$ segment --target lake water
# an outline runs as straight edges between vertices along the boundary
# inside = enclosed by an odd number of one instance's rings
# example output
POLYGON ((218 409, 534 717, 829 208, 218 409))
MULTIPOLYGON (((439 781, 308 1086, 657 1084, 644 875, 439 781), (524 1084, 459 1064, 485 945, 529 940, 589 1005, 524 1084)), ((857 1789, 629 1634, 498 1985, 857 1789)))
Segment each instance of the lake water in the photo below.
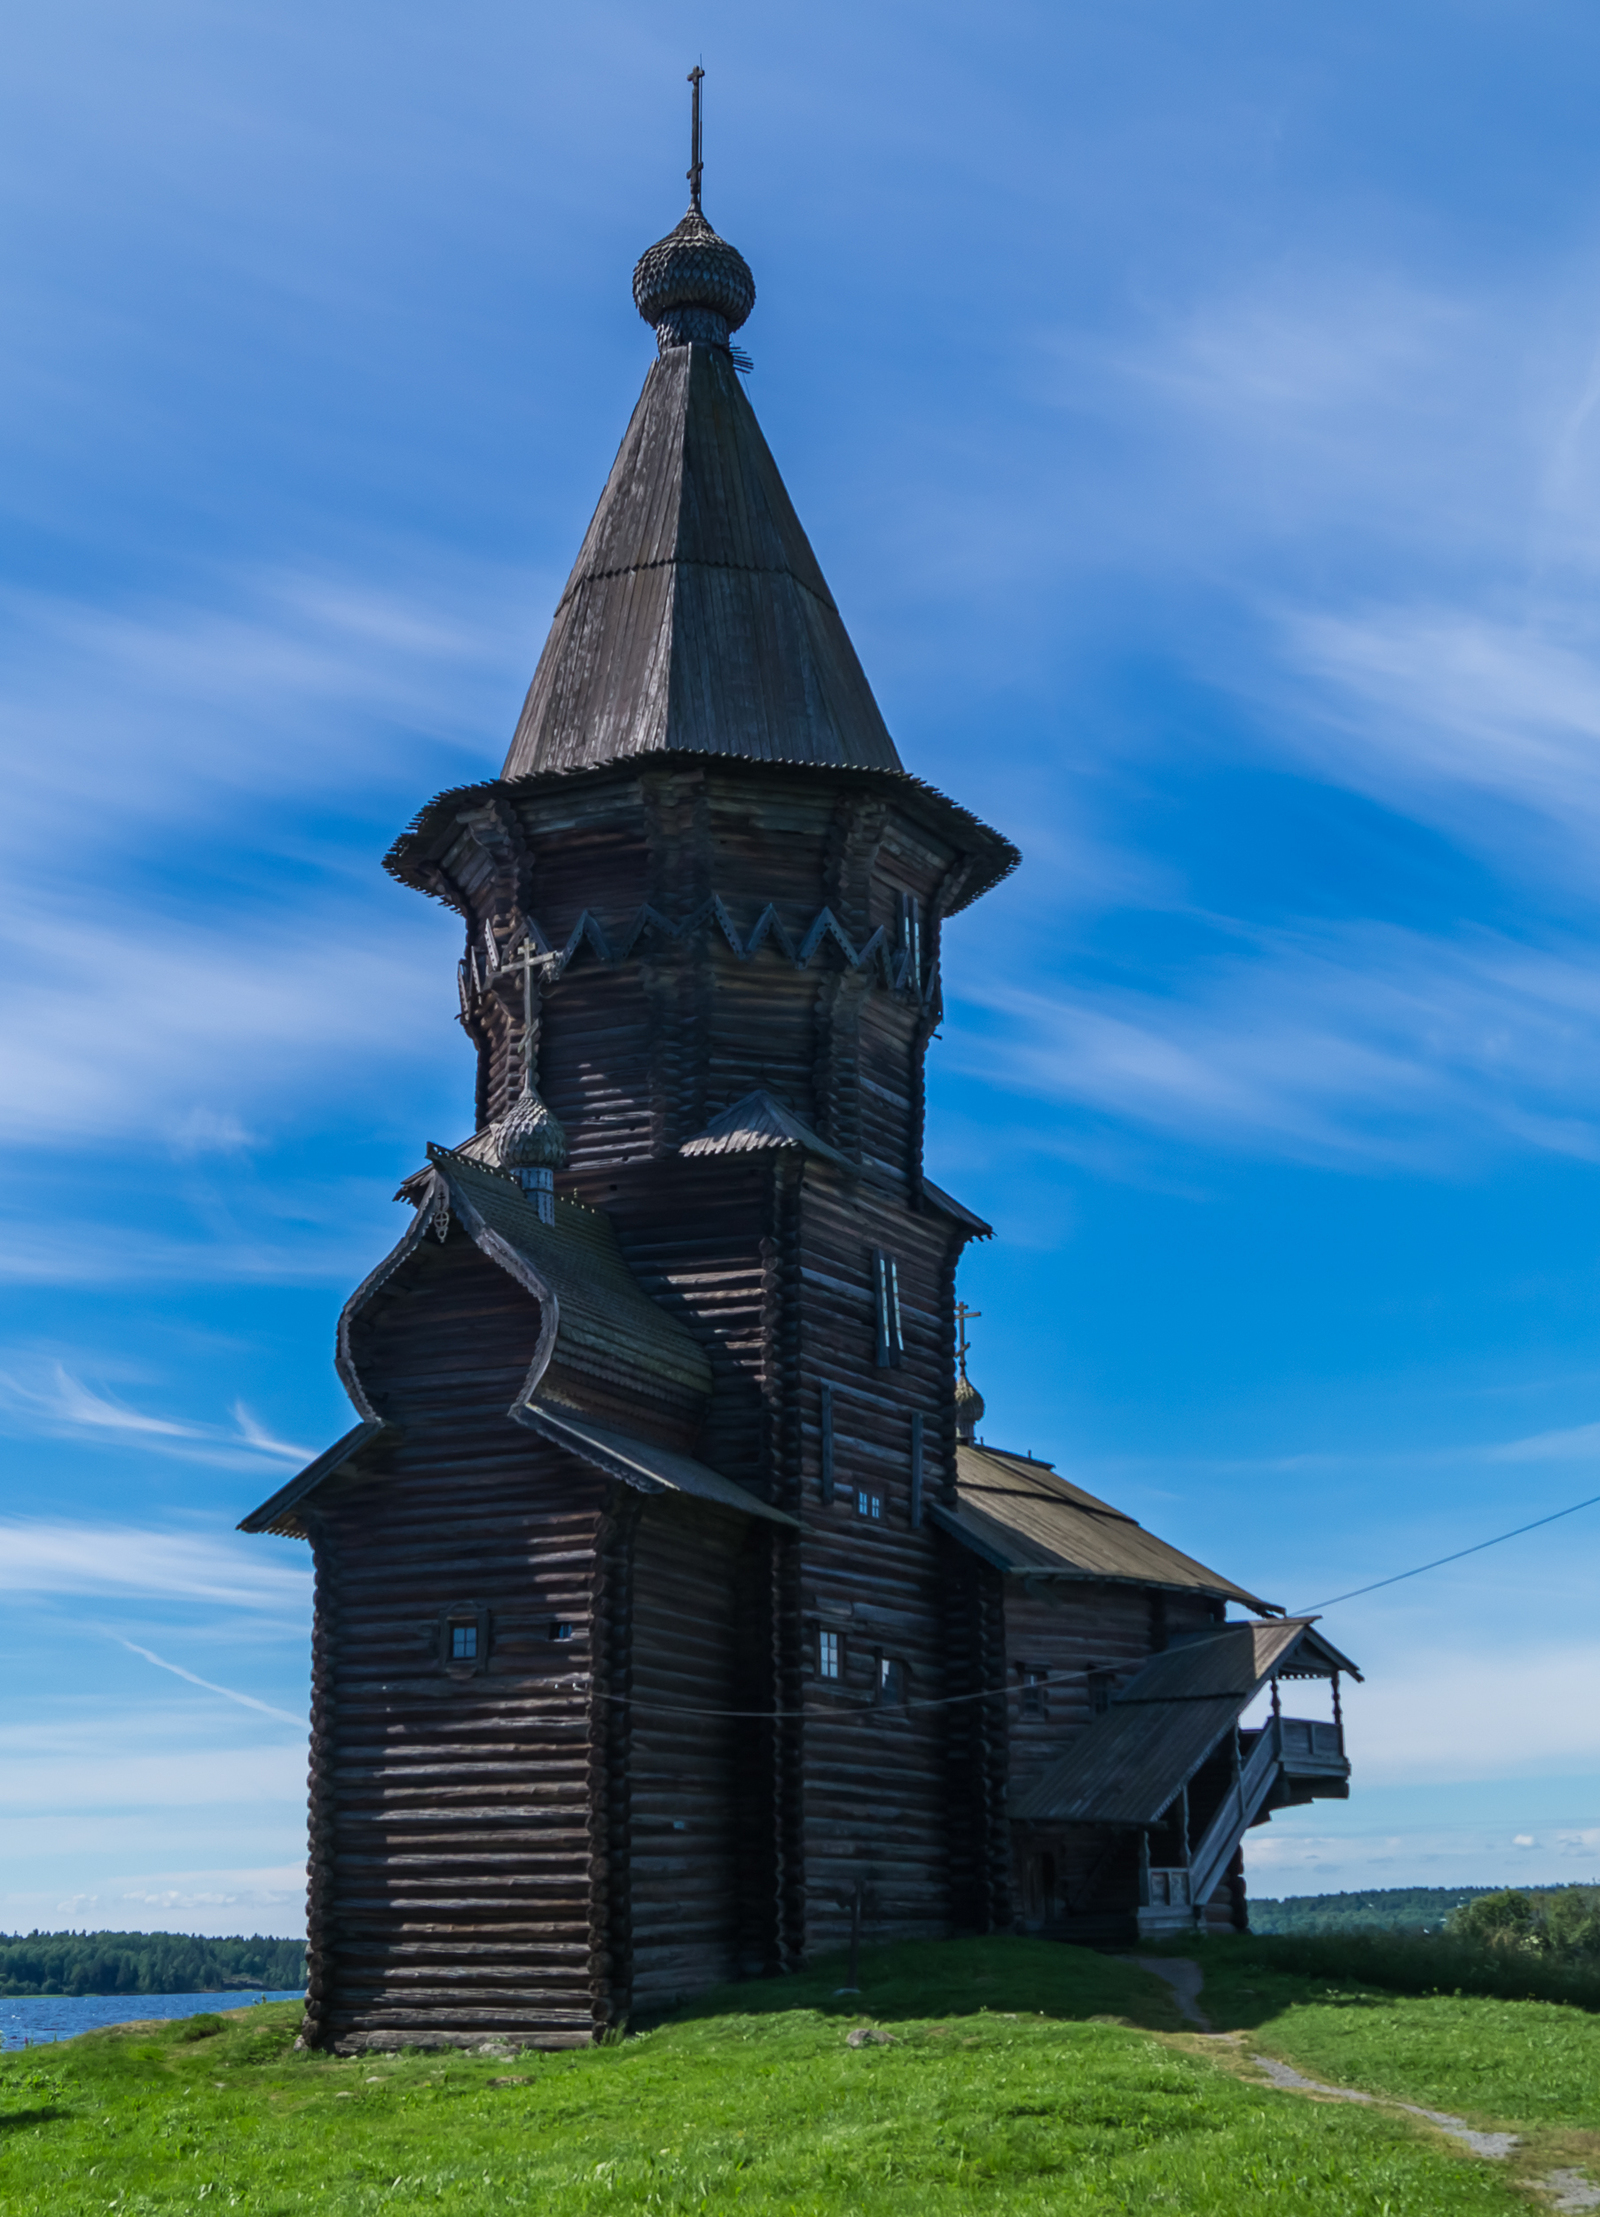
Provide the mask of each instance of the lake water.
POLYGON ((0 1997, 0 2050, 61 2041, 98 2028, 145 2019, 177 2018, 244 2007, 256 2001, 303 2000, 303 1991, 248 1989, 243 1991, 153 1995, 0 1997))

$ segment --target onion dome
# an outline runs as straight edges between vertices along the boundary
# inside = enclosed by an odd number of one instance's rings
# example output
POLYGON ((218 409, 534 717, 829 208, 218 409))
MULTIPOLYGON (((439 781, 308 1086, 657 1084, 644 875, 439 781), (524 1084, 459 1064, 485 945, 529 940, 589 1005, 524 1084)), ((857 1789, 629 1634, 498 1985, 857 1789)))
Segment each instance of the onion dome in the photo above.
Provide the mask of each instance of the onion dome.
POLYGON ((964 1445, 974 1443, 977 1425, 982 1421, 985 1412, 984 1399, 967 1377, 963 1362, 954 1393, 957 1440, 964 1445))
POLYGON ((565 1166, 568 1149, 564 1128, 537 1093, 529 1089, 516 1101, 497 1127, 496 1154, 499 1166, 510 1171, 538 1170, 551 1171, 565 1166))
POLYGON ((699 340, 726 348, 731 334, 747 320, 756 298, 753 276, 742 255, 715 232, 695 204, 668 236, 649 248, 639 259, 633 275, 633 295, 641 317, 655 328, 661 352, 699 340))

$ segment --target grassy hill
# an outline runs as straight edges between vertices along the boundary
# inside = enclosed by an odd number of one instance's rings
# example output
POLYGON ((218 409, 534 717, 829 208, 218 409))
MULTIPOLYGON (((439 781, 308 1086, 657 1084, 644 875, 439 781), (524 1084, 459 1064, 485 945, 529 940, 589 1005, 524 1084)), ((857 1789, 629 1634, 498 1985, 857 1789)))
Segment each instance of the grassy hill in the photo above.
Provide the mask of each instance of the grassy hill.
POLYGON ((305 1943, 259 1937, 207 1938, 164 1933, 35 1933, 0 1937, 0 1997, 48 1994, 97 1995, 227 1992, 257 1988, 285 1991, 305 1985, 305 1943))
POLYGON ((1592 2090, 1600 2080, 1600 2018, 1550 2003, 1375 1993, 1275 1969, 1272 1942, 1198 1942, 1219 2039, 1185 2028, 1160 1983, 1138 1966, 1051 1943, 1003 1937, 866 1951, 859 1996, 837 1993, 843 1964, 733 1988, 605 2048, 562 2054, 315 2057, 292 2051, 299 2008, 285 2005, 117 2031, 0 2059, 0 2209, 62 2217, 220 2208, 261 2217, 557 2212, 575 2217, 1083 2217, 1147 2211, 1225 2217, 1528 2217, 1530 2187, 1559 2167, 1600 2166, 1592 2090), (1263 2083, 1258 2055, 1525 2135, 1509 2163, 1471 2158, 1423 2120, 1389 2108, 1310 2099, 1263 2083))

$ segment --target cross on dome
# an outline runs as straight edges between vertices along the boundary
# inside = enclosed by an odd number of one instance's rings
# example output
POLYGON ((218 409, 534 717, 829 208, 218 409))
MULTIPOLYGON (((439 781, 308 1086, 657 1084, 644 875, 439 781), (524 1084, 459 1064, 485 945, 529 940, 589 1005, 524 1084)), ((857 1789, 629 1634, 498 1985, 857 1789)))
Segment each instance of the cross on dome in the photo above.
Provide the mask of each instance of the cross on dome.
POLYGON ((699 341, 727 348, 731 334, 747 320, 756 298, 753 276, 742 256, 709 225, 701 209, 701 85, 705 72, 698 65, 688 75, 692 94, 690 188, 690 207, 674 231, 644 252, 634 270, 633 293, 638 312, 656 331, 661 352, 699 341))

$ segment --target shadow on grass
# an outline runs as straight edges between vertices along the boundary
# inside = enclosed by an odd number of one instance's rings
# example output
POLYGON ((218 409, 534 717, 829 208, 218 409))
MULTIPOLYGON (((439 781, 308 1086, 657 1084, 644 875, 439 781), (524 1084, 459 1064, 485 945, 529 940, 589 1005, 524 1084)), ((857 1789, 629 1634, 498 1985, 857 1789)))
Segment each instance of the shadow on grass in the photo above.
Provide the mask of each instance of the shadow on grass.
POLYGON ((70 2113, 59 2108, 46 2106, 23 2110, 0 2111, 0 2135, 62 2119, 70 2113))
POLYGON ((862 1948, 858 1992, 841 1992, 849 1964, 845 1952, 819 1958, 801 1972, 725 1985, 667 2012, 634 2021, 636 2031, 724 2016, 753 2016, 805 2010, 849 2022, 890 2023, 957 2019, 979 2015, 1034 2016, 1061 2021, 1115 2018, 1150 2030, 1173 2031, 1183 2026, 1166 1988, 1149 1973, 1094 1951, 1057 1942, 1009 1936, 988 1936, 940 1942, 921 1941, 862 1948))
POLYGON ((1163 1942, 1140 1952, 1189 1957, 1201 1966, 1204 1980, 1201 2004, 1219 2030, 1257 2030, 1293 2003, 1334 2000, 1352 2010, 1381 2009, 1392 1996, 1460 1995, 1488 1999, 1555 2002, 1600 2013, 1600 1974, 1489 1948, 1473 1948, 1442 1939, 1376 1934, 1313 1936, 1245 1936, 1163 1942))

